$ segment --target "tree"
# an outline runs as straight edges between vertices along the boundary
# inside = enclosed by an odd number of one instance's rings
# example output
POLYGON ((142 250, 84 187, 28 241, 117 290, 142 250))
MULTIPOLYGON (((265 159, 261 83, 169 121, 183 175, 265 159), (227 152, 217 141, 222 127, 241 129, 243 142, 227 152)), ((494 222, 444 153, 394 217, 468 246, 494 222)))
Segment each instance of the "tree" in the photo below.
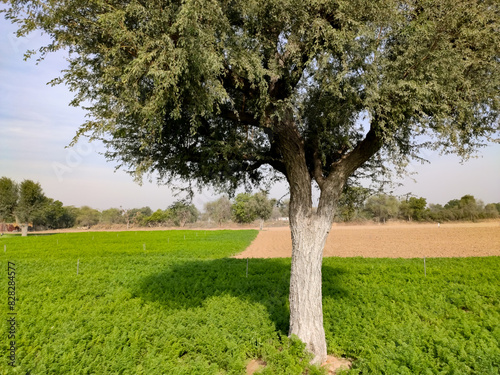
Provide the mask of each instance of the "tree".
MULTIPOLYGON (((57 223, 57 228, 69 228, 74 227, 74 226, 76 222, 76 214, 73 213, 72 207, 64 206, 62 208, 62 215, 58 216, 57 223)), ((59 201, 55 201, 56 204, 59 204, 59 201)))
POLYGON ((172 214, 169 209, 165 210, 158 209, 158 210, 154 212, 148 217, 143 220, 148 224, 160 226, 171 220, 172 216, 172 214))
POLYGON ((447 202, 444 207, 446 209, 458 209, 460 206, 460 200, 456 199, 454 199, 447 202))
POLYGON ((229 221, 231 218, 231 202, 227 196, 223 196, 215 201, 205 203, 205 210, 209 218, 217 222, 219 226, 222 226, 222 223, 229 221))
POLYGON ((271 217, 276 201, 268 199, 268 194, 262 191, 252 195, 250 202, 251 206, 251 211, 254 213, 255 217, 260 219, 260 230, 263 230, 264 221, 269 219, 271 217))
POLYGON ((479 215, 479 214, 483 209, 483 203, 476 201, 475 197, 471 195, 465 195, 459 199, 455 199, 451 200, 445 204, 444 209, 446 212, 448 217, 453 220, 470 220, 474 221, 479 215))
POLYGON ((444 205, 444 210, 447 217, 451 220, 458 220, 462 218, 462 214, 460 208, 460 202, 458 199, 454 199, 449 201, 444 205))
POLYGON ((153 212, 150 207, 147 206, 139 209, 137 208, 131 209, 127 211, 128 217, 132 219, 133 224, 138 226, 145 225, 145 219, 150 216, 151 216, 153 212))
POLYGON ((469 219, 473 221, 477 218, 479 210, 479 209, 478 205, 474 196, 470 195, 466 195, 462 197, 461 196, 459 203, 459 207, 461 210, 461 218, 464 219, 469 219))
POLYGON ((236 197, 234 202, 231 207, 233 216, 235 221, 239 223, 249 223, 253 222, 256 218, 256 213, 253 208, 252 195, 248 193, 239 193, 236 197))
POLYGON ((484 209, 486 218, 498 218, 499 216, 499 212, 496 205, 492 203, 488 204, 487 204, 484 209))
POLYGON ((392 163, 400 170, 425 147, 456 153, 466 159, 498 131, 500 71, 499 3, 495 0, 349 0, 327 1, 265 0, 207 1, 118 1, 114 2, 7 0, 6 17, 19 24, 19 37, 41 28, 53 41, 41 49, 41 56, 64 47, 70 52, 68 67, 54 83, 65 82, 75 94, 72 104, 85 106, 90 118, 79 130, 75 140, 84 135, 103 140, 109 160, 115 160, 137 178, 155 171, 163 183, 185 182, 202 186, 210 184, 222 191, 233 191, 242 184, 256 186, 282 176, 290 187, 290 224, 293 242, 290 288, 290 335, 296 334, 314 354, 314 363, 326 359, 326 343, 323 325, 321 281, 322 250, 344 187, 362 177, 377 181, 392 163), (313 187, 321 191, 317 211, 313 211, 313 187))
POLYGON ((399 208, 399 201, 393 196, 388 195, 384 194, 379 194, 369 198, 366 202, 365 209, 375 218, 381 222, 385 223, 388 219, 392 218, 397 217, 398 212, 399 208))
POLYGON ((14 211, 16 207, 18 199, 18 185, 12 180, 6 177, 2 177, 0 180, 0 223, 9 222, 14 220, 14 211))
POLYGON ((276 201, 274 200, 269 200, 266 192, 260 192, 253 195, 246 193, 241 193, 236 196, 235 201, 231 207, 234 219, 237 223, 250 223, 259 218, 260 220, 260 228, 262 231, 264 221, 270 218, 276 201))
POLYGON ((430 219, 435 221, 440 222, 447 220, 446 214, 445 210, 443 206, 439 204, 429 204, 429 215, 430 219))
POLYGON ((123 210, 116 208, 110 208, 101 212, 100 223, 111 225, 114 224, 122 224, 126 223, 126 219, 123 214, 123 210))
POLYGON ((120 206, 120 212, 123 218, 123 222, 126 223, 126 229, 128 230, 130 225, 130 221, 133 216, 132 217, 132 212, 130 212, 130 210, 122 208, 122 206, 120 206))
POLYGON ((70 208, 63 206, 62 202, 47 197, 46 198, 40 185, 30 180, 25 180, 19 185, 12 180, 6 177, 0 178, 0 222, 19 220, 23 228, 23 234, 26 235, 27 225, 30 221, 35 226, 41 226, 52 229, 65 228, 73 226, 75 222, 75 216, 70 208), (20 197, 20 189, 22 197, 20 197))
POLYGON ((76 219, 75 221, 77 226, 83 226, 89 228, 94 225, 98 224, 100 219, 100 215, 101 215, 99 211, 88 206, 82 206, 76 210, 76 219))
POLYGON ((197 221, 199 216, 199 212, 197 208, 192 204, 190 204, 185 201, 177 201, 170 206, 168 210, 171 212, 171 218, 175 225, 179 226, 184 227, 186 223, 193 223, 197 221))
POLYGON ((39 212, 43 207, 43 205, 47 199, 44 194, 40 184, 30 180, 25 180, 20 183, 19 190, 19 200, 14 213, 17 219, 22 225, 22 236, 27 236, 28 225, 38 216, 39 218, 39 212))
POLYGON ((72 208, 64 207, 61 201, 50 198, 45 198, 39 209, 33 217, 33 224, 36 226, 42 226, 50 229, 69 228, 75 225, 76 219, 76 214, 72 208))
POLYGON ((500 202, 498 203, 491 203, 494 204, 496 208, 500 215, 500 202))
POLYGON ((427 203, 426 198, 409 197, 407 200, 400 203, 399 210, 402 216, 409 221, 414 220, 424 220, 425 210, 427 203))

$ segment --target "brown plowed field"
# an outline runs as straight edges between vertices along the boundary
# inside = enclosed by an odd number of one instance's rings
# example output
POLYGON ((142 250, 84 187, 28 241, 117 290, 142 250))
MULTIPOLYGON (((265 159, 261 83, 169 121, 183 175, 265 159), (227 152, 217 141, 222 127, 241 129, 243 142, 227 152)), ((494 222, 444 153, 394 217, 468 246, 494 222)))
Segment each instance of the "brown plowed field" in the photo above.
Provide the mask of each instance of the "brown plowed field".
MULTIPOLYGON (((500 256, 500 221, 496 222, 440 224, 408 224, 362 225, 334 225, 327 240, 324 251, 324 257, 336 256, 341 257, 379 257, 402 258, 494 256, 500 256)), ((291 235, 288 227, 264 229, 246 250, 234 257, 239 258, 264 258, 291 257, 291 235)))

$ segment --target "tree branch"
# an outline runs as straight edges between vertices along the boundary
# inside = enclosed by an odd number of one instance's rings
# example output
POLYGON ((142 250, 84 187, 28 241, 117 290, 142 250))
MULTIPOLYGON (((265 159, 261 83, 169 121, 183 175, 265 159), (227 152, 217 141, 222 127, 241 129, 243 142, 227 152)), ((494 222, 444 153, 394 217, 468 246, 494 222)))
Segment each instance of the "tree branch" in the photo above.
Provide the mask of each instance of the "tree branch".
POLYGON ((318 141, 316 140, 312 157, 313 169, 312 173, 314 177, 320 188, 321 190, 325 181, 324 177, 322 165, 319 154, 318 145, 318 141))
POLYGON ((353 150, 348 153, 343 155, 340 159, 331 165, 331 172, 328 178, 328 180, 339 178, 339 177, 345 180, 361 166, 380 150, 383 144, 383 140, 379 135, 377 127, 373 123, 365 138, 356 145, 353 150))
POLYGON ((246 78, 236 74, 226 61, 224 64, 224 73, 221 78, 222 83, 226 90, 236 90, 245 96, 247 94, 251 97, 257 97, 258 93, 257 89, 252 87, 250 81, 246 78))
POLYGON ((258 127, 262 127, 263 126, 260 121, 250 114, 246 112, 240 111, 236 109, 233 110, 226 107, 220 108, 220 116, 224 118, 232 121, 241 123, 241 125, 250 125, 258 127))

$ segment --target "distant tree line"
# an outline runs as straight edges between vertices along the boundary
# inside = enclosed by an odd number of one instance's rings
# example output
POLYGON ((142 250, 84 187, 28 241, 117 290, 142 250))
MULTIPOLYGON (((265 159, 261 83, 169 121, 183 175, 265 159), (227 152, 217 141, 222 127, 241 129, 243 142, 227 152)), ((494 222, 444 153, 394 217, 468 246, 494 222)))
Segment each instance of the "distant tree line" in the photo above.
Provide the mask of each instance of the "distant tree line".
POLYGON ((228 197, 224 196, 205 205, 205 213, 201 214, 194 204, 183 200, 178 200, 165 209, 159 209, 154 211, 149 207, 135 208, 131 209, 111 208, 101 211, 88 206, 77 207, 71 206, 64 206, 62 202, 45 196, 40 184, 31 180, 26 180, 18 183, 7 177, 1 177, 0 182, 0 231, 5 231, 10 229, 33 228, 41 230, 80 227, 123 225, 138 227, 153 227, 176 226, 183 227, 189 223, 194 223, 201 219, 210 222, 216 222, 219 226, 229 221, 240 223, 249 223, 259 219, 262 227, 265 220, 272 217, 287 216, 288 211, 283 204, 277 206, 276 200, 268 199, 267 193, 261 192, 252 195, 246 193, 240 194, 231 202, 228 197))
POLYGON ((63 228, 68 228, 73 226, 75 222, 71 208, 63 206, 62 202, 46 197, 39 183, 29 180, 23 180, 20 184, 6 177, 0 178, 0 223, 4 224, 3 227, 7 223, 16 225, 22 229, 23 235, 27 234, 28 227, 38 226, 50 229, 63 228))
MULTIPOLYGON (((88 206, 77 207, 64 205, 61 201, 46 197, 39 183, 29 180, 18 183, 6 177, 1 177, 0 185, 0 230, 4 231, 8 229, 6 224, 14 225, 26 232, 29 226, 38 229, 59 229, 63 228, 123 225, 138 227, 152 227, 183 226, 199 221, 210 222, 220 226, 228 222, 243 223, 251 223, 258 220, 262 229, 266 220, 288 220, 289 200, 270 199, 264 191, 253 194, 245 193, 238 194, 232 201, 226 195, 206 203, 202 214, 191 202, 180 200, 175 202, 165 209, 153 210, 149 207, 128 209, 112 208, 100 211, 88 206)), ((458 220, 474 221, 484 219, 500 218, 500 203, 485 204, 471 195, 466 195, 458 199, 449 200, 444 206, 437 204, 428 204, 426 198, 411 196, 397 197, 385 194, 373 194, 367 189, 360 187, 352 187, 345 190, 340 200, 337 221, 344 222, 373 220, 381 223, 392 220, 444 222, 458 220)))
POLYGON ((485 204, 471 195, 465 195, 459 199, 455 199, 451 200, 444 205, 436 204, 428 204, 426 198, 407 195, 399 198, 391 195, 383 194, 370 195, 370 190, 358 187, 346 190, 342 196, 339 213, 337 219, 346 222, 353 221, 374 220, 380 222, 384 222, 388 220, 423 221, 429 221, 440 222, 461 220, 472 221, 487 219, 495 219, 500 217, 500 203, 495 203, 485 204))

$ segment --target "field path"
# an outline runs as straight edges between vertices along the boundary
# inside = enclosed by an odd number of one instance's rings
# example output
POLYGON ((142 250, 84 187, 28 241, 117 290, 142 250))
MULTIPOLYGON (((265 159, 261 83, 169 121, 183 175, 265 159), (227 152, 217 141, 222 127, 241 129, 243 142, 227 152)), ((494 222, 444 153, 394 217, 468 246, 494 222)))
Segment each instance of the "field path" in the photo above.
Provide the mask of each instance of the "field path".
MULTIPOLYGON (((336 256, 341 257, 382 257, 399 258, 500 256, 500 221, 478 223, 465 223, 435 224, 397 224, 375 225, 334 225, 327 240, 324 251, 324 257, 336 256)), ((269 228, 259 232, 258 236, 245 251, 235 256, 235 258, 264 258, 291 257, 291 235, 288 227, 282 228, 269 228)))

